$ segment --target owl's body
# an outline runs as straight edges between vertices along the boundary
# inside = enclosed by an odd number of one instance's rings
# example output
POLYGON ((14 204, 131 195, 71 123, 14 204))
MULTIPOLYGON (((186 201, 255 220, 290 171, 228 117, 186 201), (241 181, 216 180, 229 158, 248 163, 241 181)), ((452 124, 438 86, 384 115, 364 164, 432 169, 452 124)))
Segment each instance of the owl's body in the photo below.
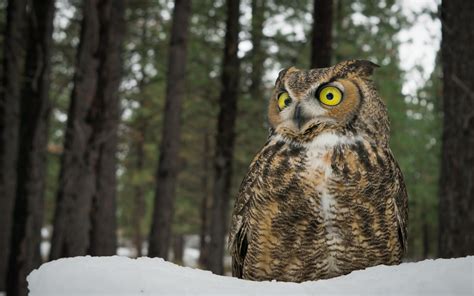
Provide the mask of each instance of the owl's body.
POLYGON ((242 184, 235 205, 229 242, 233 263, 233 276, 253 280, 274 280, 299 282, 333 277, 378 264, 399 264, 406 245, 407 197, 402 175, 388 145, 388 121, 385 108, 368 79, 372 65, 361 61, 350 61, 331 68, 302 71, 292 68, 282 72, 276 84, 275 97, 270 100, 269 117, 272 130, 268 141, 254 159, 242 184), (314 101, 319 88, 324 87, 329 83, 334 84, 343 91, 340 102, 333 106, 316 106, 314 101), (271 101, 277 99, 283 90, 292 100, 281 109, 271 101))

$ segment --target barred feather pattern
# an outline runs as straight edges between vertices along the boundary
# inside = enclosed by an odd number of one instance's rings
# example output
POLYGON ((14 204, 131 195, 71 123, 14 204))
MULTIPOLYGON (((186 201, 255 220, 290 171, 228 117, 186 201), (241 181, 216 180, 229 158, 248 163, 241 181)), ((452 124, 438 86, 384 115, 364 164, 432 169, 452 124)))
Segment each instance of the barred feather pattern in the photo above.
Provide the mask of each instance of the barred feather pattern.
POLYGON ((400 170, 388 147, 380 147, 361 137, 338 136, 339 140, 305 145, 274 135, 269 140, 253 161, 246 177, 243 181, 235 206, 229 243, 233 264, 233 276, 253 280, 274 280, 299 282, 329 278, 379 264, 400 264, 406 243, 406 223, 407 215, 406 192, 400 170))

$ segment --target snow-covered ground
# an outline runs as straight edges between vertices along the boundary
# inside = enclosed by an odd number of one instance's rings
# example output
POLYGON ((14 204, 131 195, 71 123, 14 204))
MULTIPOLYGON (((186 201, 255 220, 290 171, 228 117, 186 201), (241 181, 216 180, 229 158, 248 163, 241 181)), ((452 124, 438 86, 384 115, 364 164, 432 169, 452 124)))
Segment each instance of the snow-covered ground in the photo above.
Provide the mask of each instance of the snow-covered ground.
POLYGON ((415 263, 405 263, 398 266, 377 266, 332 279, 301 283, 265 282, 254 282, 216 275, 206 271, 178 266, 160 259, 142 258, 136 259, 116 256, 112 257, 81 257, 62 259, 44 264, 27 277, 31 296, 48 295, 175 295, 338 295, 474 295, 473 282, 474 256, 452 259, 427 260, 415 263))

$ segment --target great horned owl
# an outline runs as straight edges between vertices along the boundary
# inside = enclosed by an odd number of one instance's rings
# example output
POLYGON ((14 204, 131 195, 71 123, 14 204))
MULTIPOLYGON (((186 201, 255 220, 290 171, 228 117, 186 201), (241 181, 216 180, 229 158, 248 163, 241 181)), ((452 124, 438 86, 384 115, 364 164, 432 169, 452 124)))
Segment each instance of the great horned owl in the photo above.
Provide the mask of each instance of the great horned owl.
POLYGON ((350 60, 331 67, 306 71, 291 67, 280 72, 268 109, 270 135, 267 142, 254 159, 242 184, 235 204, 229 241, 234 276, 251 280, 273 280, 298 282, 329 278, 379 264, 399 264, 406 248, 407 218, 407 195, 402 174, 389 147, 389 122, 386 108, 370 79, 376 64, 361 60, 350 60))

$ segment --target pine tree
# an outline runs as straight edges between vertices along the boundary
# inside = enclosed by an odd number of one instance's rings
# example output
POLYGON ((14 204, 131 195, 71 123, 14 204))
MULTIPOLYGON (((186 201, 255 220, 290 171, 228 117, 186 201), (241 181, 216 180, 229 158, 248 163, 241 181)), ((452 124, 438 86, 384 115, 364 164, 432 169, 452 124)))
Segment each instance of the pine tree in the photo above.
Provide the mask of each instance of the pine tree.
POLYGON ((28 35, 27 54, 25 64, 25 78, 22 86, 20 116, 21 120, 19 133, 18 174, 16 196, 14 210, 14 221, 12 229, 10 256, 8 273, 7 290, 8 295, 28 295, 26 276, 43 262, 40 254, 41 230, 43 222, 43 202, 46 174, 46 154, 50 105, 49 99, 50 75, 50 62, 55 0, 39 1, 31 1, 27 18, 28 24, 28 35))
POLYGON ((90 141, 92 145, 87 153, 96 154, 97 159, 93 167, 95 178, 95 189, 91 212, 91 226, 89 251, 92 256, 108 256, 116 254, 117 242, 116 201, 117 184, 116 179, 116 157, 118 140, 117 135, 120 116, 119 91, 122 75, 122 40, 124 36, 124 26, 125 0, 112 0, 99 4, 100 40, 98 51, 100 65, 98 79, 98 88, 87 120, 93 122, 93 135, 90 141))
POLYGON ((160 155, 156 179, 156 188, 153 220, 149 240, 150 244, 149 251, 149 256, 156 256, 167 259, 171 238, 171 227, 173 219, 174 204, 176 191, 176 180, 179 169, 179 155, 182 101, 185 90, 185 82, 187 50, 188 28, 189 20, 191 13, 191 0, 176 0, 173 15, 173 22, 170 40, 170 52, 167 76, 167 85, 164 115, 164 120, 160 150, 160 155))
POLYGON ((232 166, 235 137, 235 124, 237 112, 237 103, 239 84, 239 59, 237 55, 238 49, 238 35, 240 30, 239 21, 239 0, 227 0, 227 16, 225 42, 224 54, 222 68, 222 88, 219 103, 220 107, 217 126, 216 144, 214 162, 215 173, 214 177, 213 200, 210 232, 211 238, 209 251, 210 255, 209 262, 209 269, 216 274, 223 274, 223 260, 225 244, 225 237, 228 223, 230 194, 232 175, 232 166))
POLYGON ((333 5, 332 0, 314 0, 313 11, 313 21, 311 47, 311 68, 323 68, 331 65, 332 41, 332 23, 333 5))
POLYGON ((6 277, 10 245, 10 239, 13 216, 13 211, 16 189, 18 141, 18 135, 19 125, 21 77, 23 69, 24 51, 24 31, 26 24, 26 0, 9 0, 6 15, 6 27, 3 42, 3 52, 0 94, 0 291, 5 291, 6 287, 6 277))
POLYGON ((474 254, 474 213, 474 117, 473 113, 474 101, 474 48, 472 41, 474 37, 474 23, 472 19, 472 11, 474 11, 474 1, 451 1, 443 0, 441 7, 442 32, 441 55, 443 70, 443 105, 444 117, 443 124, 439 211, 439 255, 446 258, 470 255, 474 254))
POLYGON ((115 219, 116 163, 115 157, 119 116, 118 88, 121 76, 120 65, 120 47, 123 31, 122 21, 124 10, 123 0, 106 1, 88 0, 84 2, 80 42, 77 54, 73 91, 71 95, 64 149, 61 164, 50 259, 84 255, 90 253, 98 255, 111 255, 115 253, 116 241, 115 219))

